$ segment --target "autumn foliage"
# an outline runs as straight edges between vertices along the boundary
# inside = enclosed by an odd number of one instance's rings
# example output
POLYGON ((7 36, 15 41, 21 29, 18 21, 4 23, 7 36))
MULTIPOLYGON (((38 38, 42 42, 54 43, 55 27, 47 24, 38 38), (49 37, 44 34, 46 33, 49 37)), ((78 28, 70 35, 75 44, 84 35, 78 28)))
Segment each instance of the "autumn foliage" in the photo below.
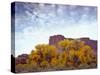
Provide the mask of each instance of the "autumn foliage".
POLYGON ((94 50, 88 45, 85 44, 84 41, 78 40, 74 39, 76 40, 72 40, 67 39, 63 40, 59 42, 58 42, 56 46, 55 45, 43 44, 38 44, 35 48, 35 50, 32 50, 30 54, 28 55, 28 59, 26 59, 26 63, 20 63, 16 64, 16 72, 31 72, 46 71, 60 70, 75 69, 79 69, 94 68, 96 67, 96 63, 97 61, 95 53, 94 55, 94 50))

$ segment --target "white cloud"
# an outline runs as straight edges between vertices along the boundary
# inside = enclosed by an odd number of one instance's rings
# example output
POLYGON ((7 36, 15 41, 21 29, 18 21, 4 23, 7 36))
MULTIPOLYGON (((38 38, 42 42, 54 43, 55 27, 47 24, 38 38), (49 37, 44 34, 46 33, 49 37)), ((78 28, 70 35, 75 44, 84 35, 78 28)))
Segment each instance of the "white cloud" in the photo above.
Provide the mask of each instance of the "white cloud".
POLYGON ((68 38, 75 38, 86 37, 90 37, 92 39, 97 39, 97 27, 95 23, 91 23, 91 26, 87 24, 90 24, 88 23, 84 23, 81 25, 73 25, 71 26, 65 25, 65 27, 62 26, 62 27, 55 28, 55 25, 53 29, 52 28, 48 29, 47 30, 44 26, 41 30, 41 28, 39 28, 35 30, 34 29, 33 27, 28 27, 23 30, 23 32, 16 32, 16 40, 15 38, 16 42, 15 42, 16 44, 16 56, 23 53, 30 53, 33 48, 34 50, 34 48, 37 44, 44 43, 48 43, 49 39, 50 36, 54 35, 59 34, 63 35, 68 38))

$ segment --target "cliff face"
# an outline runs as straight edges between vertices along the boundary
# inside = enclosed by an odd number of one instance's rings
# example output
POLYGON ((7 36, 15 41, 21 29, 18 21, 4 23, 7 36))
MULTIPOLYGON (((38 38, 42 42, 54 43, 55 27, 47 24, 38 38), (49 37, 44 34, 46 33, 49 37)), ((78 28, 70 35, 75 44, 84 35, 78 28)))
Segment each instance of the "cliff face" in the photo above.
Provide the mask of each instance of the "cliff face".
POLYGON ((86 42, 84 43, 92 47, 96 55, 97 51, 97 41, 96 40, 92 40, 88 38, 80 38, 80 40, 86 42))
POLYGON ((55 45, 60 41, 64 40, 66 38, 64 36, 60 35, 53 35, 55 36, 50 36, 49 41, 49 45, 55 45))
MULTIPOLYGON (((84 43, 92 47, 95 53, 97 53, 97 41, 95 40, 91 40, 91 39, 87 37, 82 37, 84 38, 78 38, 76 39, 86 42, 84 43)), ((64 36, 60 35, 53 35, 55 36, 50 36, 49 41, 49 45, 55 45, 56 46, 58 42, 63 41, 61 40, 67 39, 74 40, 71 38, 65 38, 64 36)))

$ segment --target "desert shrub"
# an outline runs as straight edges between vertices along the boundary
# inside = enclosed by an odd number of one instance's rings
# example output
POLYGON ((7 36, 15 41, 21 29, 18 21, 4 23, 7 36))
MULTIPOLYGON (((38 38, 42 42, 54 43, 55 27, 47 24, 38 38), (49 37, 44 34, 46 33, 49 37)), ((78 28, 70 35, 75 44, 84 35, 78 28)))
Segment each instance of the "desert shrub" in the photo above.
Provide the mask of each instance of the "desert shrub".
POLYGON ((78 69, 85 68, 91 68, 91 67, 93 68, 97 66, 96 61, 97 63, 96 55, 95 55, 93 50, 90 46, 85 44, 83 41, 77 40, 72 40, 67 39, 63 40, 59 42, 58 43, 55 47, 55 45, 41 44, 36 45, 35 50, 32 50, 30 54, 28 56, 27 63, 23 64, 17 64, 16 67, 16 72, 31 72, 40 71, 53 70, 57 70, 72 69, 76 69, 80 68, 78 69))

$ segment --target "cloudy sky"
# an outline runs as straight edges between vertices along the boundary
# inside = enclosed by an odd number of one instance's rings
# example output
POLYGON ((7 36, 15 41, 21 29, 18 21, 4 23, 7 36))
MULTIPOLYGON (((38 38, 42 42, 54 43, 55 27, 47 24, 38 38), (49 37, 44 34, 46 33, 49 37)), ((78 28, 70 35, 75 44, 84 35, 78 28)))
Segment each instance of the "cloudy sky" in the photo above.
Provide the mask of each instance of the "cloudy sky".
MULTIPOLYGON (((21 3, 17 2, 15 5, 15 50, 16 56, 23 53, 30 53, 31 50, 34 49, 35 45, 44 43, 48 43, 48 40, 50 36, 59 34, 63 35, 67 38, 75 38, 86 37, 90 37, 92 39, 97 40, 97 7, 92 6, 88 6, 70 5, 60 5, 52 4, 34 3, 21 3)), ((13 19, 13 14, 12 17, 13 19)))

